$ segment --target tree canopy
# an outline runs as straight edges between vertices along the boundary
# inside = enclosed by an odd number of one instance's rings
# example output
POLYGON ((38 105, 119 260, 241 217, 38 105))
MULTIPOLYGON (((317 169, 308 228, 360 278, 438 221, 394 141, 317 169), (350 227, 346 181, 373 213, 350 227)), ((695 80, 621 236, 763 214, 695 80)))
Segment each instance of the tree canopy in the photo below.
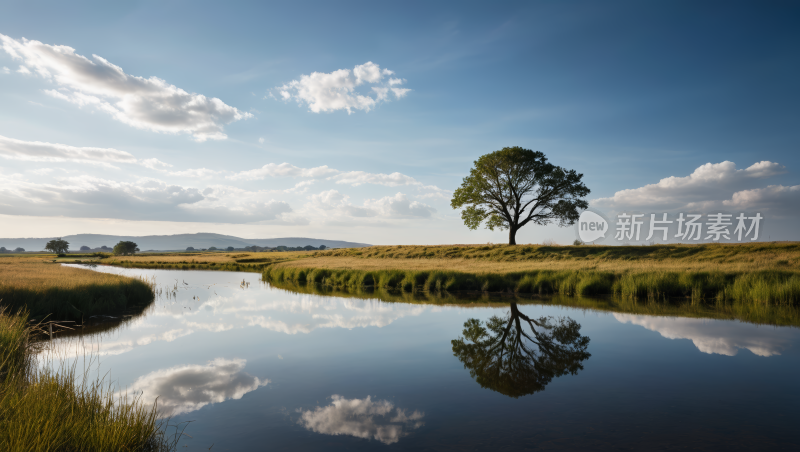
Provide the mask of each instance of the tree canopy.
POLYGON ((112 252, 116 255, 133 255, 139 251, 135 242, 129 241, 121 241, 115 245, 112 252))
POLYGON ((518 310, 516 303, 512 301, 509 315, 505 319, 494 315, 484 325, 479 319, 469 319, 464 325, 463 336, 451 342, 454 354, 469 370, 471 375, 481 386, 514 398, 544 390, 546 386, 552 379, 569 373, 574 375, 583 368, 582 362, 592 356, 586 351, 590 338, 580 335, 580 325, 572 319, 544 317, 537 319, 530 318, 518 310), (530 333, 525 331, 525 325, 530 327, 530 333))
POLYGON ((69 243, 61 238, 57 238, 59 239, 50 240, 46 245, 44 249, 52 252, 56 254, 66 254, 68 250, 69 243))
POLYGON ((465 207, 460 214, 466 226, 474 230, 484 222, 488 229, 509 229, 509 244, 516 244, 516 232, 528 223, 543 225, 554 222, 561 226, 571 225, 579 219, 580 211, 589 206, 583 198, 591 192, 582 182, 583 175, 549 163, 543 152, 514 147, 507 147, 482 156, 475 162, 469 176, 465 177, 461 185, 454 193, 451 203, 453 209, 465 207))

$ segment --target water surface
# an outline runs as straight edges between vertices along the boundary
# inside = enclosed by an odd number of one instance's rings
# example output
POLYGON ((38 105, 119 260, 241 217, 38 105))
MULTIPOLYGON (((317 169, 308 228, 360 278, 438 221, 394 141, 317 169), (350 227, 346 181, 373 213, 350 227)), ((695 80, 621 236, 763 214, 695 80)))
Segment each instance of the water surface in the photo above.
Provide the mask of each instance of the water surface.
POLYGON ((263 450, 541 450, 588 449, 611 450, 725 450, 784 449, 798 447, 800 352, 800 329, 758 325, 733 321, 610 313, 537 303, 493 303, 435 304, 384 302, 379 298, 345 298, 292 292, 263 284, 258 273, 150 270, 101 267, 96 270, 155 278, 161 294, 146 312, 101 332, 55 339, 53 349, 59 356, 82 360, 87 351, 100 358, 94 370, 150 401, 158 395, 159 407, 176 422, 192 420, 179 450, 216 451, 263 450), (503 349, 504 369, 489 366, 498 356, 495 351, 473 347, 454 354, 454 340, 472 344, 465 336, 465 321, 485 327, 493 316, 499 317, 502 333, 515 311, 528 318, 552 317, 551 322, 567 322, 589 341, 583 352, 543 354, 548 339, 523 329, 539 346, 520 335, 539 362, 517 350, 503 349))

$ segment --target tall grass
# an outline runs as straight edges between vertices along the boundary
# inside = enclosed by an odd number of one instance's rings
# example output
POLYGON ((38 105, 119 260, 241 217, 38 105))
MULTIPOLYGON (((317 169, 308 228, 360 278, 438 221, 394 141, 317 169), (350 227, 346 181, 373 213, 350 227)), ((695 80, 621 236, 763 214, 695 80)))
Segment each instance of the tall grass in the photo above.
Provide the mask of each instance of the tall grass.
POLYGON ((713 299, 770 305, 797 304, 800 300, 800 277, 797 273, 771 270, 751 273, 723 272, 628 272, 620 273, 590 270, 546 270, 500 274, 490 273, 468 273, 455 271, 379 270, 371 271, 367 270, 293 267, 283 265, 265 268, 262 279, 269 282, 316 283, 335 288, 375 287, 385 289, 408 291, 425 290, 500 292, 509 292, 529 294, 557 294, 571 296, 615 295, 629 299, 666 300, 677 297, 699 300, 709 300, 713 299))
POLYGON ((154 300, 152 284, 146 280, 92 271, 88 269, 66 267, 62 265, 23 258, 16 259, 5 258, 0 261, 0 304, 10 310, 26 309, 32 317, 39 318, 47 316, 51 319, 80 321, 93 315, 117 312, 136 307, 143 307, 154 300))
POLYGON ((10 315, 4 310, 0 310, 0 397, 0 450, 12 452, 19 451, 164 451, 175 450, 178 442, 167 438, 162 430, 163 424, 158 420, 157 407, 144 405, 138 398, 118 397, 114 395, 113 388, 101 379, 93 380, 85 372, 82 378, 77 377, 77 367, 63 366, 57 371, 49 367, 37 366, 33 356, 32 330, 28 323, 26 314, 10 315))

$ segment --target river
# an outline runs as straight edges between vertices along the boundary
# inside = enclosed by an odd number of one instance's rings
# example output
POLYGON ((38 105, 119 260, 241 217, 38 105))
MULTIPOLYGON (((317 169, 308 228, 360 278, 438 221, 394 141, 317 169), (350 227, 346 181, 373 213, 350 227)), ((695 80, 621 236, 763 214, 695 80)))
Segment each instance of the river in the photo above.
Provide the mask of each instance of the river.
POLYGON ((531 302, 418 303, 386 302, 376 297, 347 298, 295 292, 269 286, 255 273, 152 270, 99 267, 95 270, 155 279, 160 296, 146 311, 103 329, 54 339, 49 353, 58 360, 77 361, 95 372, 149 402, 155 399, 173 424, 191 420, 178 449, 190 451, 293 450, 674 450, 740 450, 797 448, 800 398, 797 383, 800 372, 800 329, 723 320, 650 316, 598 311, 531 302))

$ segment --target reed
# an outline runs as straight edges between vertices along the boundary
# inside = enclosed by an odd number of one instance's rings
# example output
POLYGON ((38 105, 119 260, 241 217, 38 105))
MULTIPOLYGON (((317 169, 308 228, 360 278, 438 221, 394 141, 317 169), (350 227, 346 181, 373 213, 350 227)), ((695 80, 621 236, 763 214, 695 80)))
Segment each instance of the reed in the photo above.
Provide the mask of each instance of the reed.
POLYGON ((795 305, 800 303, 800 276, 796 272, 769 270, 754 272, 695 272, 691 271, 621 272, 586 270, 536 270, 527 272, 493 273, 469 273, 456 271, 382 270, 369 270, 293 267, 285 264, 264 269, 261 279, 275 283, 315 283, 336 288, 374 287, 383 289, 407 291, 424 290, 507 292, 544 295, 555 294, 570 296, 616 295, 622 298, 664 301, 678 297, 693 300, 718 300, 769 305, 795 305))
POLYGON ((77 367, 62 365, 57 372, 50 367, 37 366, 34 357, 36 342, 31 336, 33 332, 25 313, 10 316, 6 310, 0 310, 0 411, 0 450, 12 452, 79 451, 168 451, 176 450, 178 435, 168 438, 163 429, 167 425, 158 419, 157 407, 144 405, 138 398, 118 397, 110 386, 101 379, 92 380, 85 371, 82 378, 77 377, 77 367))

